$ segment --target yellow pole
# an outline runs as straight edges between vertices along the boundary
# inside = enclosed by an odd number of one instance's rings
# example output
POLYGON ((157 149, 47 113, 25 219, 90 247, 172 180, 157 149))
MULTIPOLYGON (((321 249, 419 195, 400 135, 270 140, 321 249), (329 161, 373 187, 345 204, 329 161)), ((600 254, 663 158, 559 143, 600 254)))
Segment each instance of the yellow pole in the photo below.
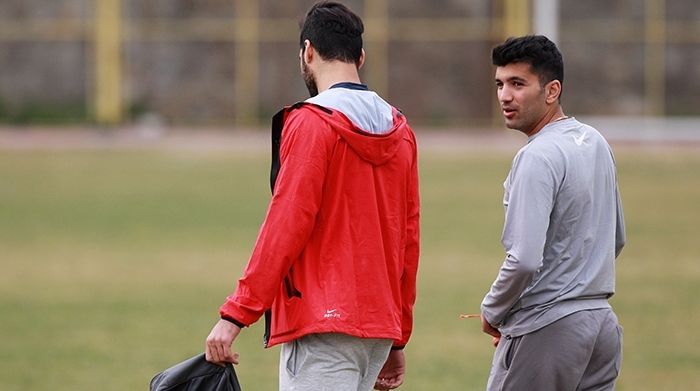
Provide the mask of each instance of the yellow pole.
POLYGON ((530 0, 504 0, 504 16, 503 14, 504 22, 504 38, 524 35, 529 34, 531 30, 530 13, 530 0))
POLYGON ((644 68, 645 82, 645 114, 652 116, 663 116, 665 113, 665 56, 666 34, 665 11, 665 0, 646 0, 645 9, 645 64, 644 68))
POLYGON ((235 0, 236 14, 234 22, 235 30, 235 78, 234 82, 236 125, 243 126, 257 125, 259 121, 258 103, 259 97, 259 86, 258 82, 259 70, 259 43, 260 39, 259 24, 259 8, 257 0, 235 0))
POLYGON ((113 125, 122 121, 123 109, 121 82, 121 0, 96 0, 95 19, 95 55, 96 77, 96 91, 95 112, 97 123, 105 125, 113 125))
MULTIPOLYGON (((502 4, 503 8, 501 18, 502 40, 512 37, 527 35, 531 32, 530 0, 503 0, 502 4)), ((503 127, 503 121, 500 106, 494 98, 492 106, 492 125, 495 127, 503 127)), ((499 44, 503 41, 497 42, 499 44)))
POLYGON ((365 26, 366 30, 365 39, 365 44, 366 58, 365 69, 366 81, 370 89, 375 91, 381 95, 387 95, 389 88, 389 61, 388 57, 389 29, 388 0, 365 0, 365 26))

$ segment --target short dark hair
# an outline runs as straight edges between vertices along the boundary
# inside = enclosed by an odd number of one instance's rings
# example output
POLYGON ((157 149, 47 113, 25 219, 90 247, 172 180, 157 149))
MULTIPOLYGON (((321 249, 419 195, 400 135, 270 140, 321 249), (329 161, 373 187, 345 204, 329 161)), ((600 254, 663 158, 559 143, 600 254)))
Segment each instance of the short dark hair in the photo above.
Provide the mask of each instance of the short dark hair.
POLYGON ((562 55, 554 43, 546 37, 541 35, 527 35, 529 36, 515 37, 508 38, 504 43, 495 47, 492 51, 492 64, 498 66, 504 66, 513 63, 526 63, 530 64, 532 70, 539 78, 542 86, 553 80, 558 80, 563 86, 564 76, 564 72, 562 55))
POLYGON ((300 36, 300 46, 304 50, 304 41, 308 39, 322 58, 326 60, 338 60, 349 63, 359 64, 363 46, 362 35, 364 28, 362 20, 345 5, 330 1, 321 1, 312 6, 303 21, 300 36))

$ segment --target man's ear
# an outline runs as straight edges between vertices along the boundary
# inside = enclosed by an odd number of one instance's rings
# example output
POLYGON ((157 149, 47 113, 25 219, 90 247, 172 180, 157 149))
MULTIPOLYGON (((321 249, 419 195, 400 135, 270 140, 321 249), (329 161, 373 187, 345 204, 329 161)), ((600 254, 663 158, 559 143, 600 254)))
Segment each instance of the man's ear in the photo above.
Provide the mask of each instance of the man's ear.
POLYGON ((545 88, 546 98, 546 104, 552 104, 558 101, 561 93, 561 82, 558 80, 553 80, 546 84, 545 88))
POLYGON ((301 54, 302 56, 302 61, 304 61, 304 63, 308 64, 314 59, 315 55, 315 51, 313 47, 313 46, 308 39, 303 42, 304 47, 301 54))
POLYGON ((358 61, 357 66, 358 70, 361 69, 365 62, 365 53, 364 49, 361 49, 361 55, 358 61))

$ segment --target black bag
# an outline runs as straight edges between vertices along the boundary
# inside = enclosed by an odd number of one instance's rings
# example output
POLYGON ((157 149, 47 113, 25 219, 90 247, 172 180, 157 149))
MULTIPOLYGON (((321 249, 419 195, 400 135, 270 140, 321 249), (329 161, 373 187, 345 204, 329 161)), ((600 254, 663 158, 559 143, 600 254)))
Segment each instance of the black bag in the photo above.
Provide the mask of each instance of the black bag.
POLYGON ((239 383, 234 369, 232 364, 228 363, 223 367, 206 361, 204 354, 200 354, 163 371, 154 376, 150 383, 150 391, 241 391, 239 383))

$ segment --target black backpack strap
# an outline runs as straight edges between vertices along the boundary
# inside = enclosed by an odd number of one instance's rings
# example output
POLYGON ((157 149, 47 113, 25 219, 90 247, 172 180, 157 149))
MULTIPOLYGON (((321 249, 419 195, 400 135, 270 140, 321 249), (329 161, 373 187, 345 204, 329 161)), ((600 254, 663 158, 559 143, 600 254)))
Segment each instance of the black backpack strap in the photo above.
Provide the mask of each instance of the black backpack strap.
POLYGON ((325 107, 310 103, 302 102, 298 102, 290 106, 286 107, 279 111, 272 117, 271 130, 271 159, 270 182, 271 191, 274 191, 274 187, 280 168, 280 152, 282 132, 287 115, 292 111, 306 105, 312 105, 317 107, 329 115, 333 114, 331 110, 325 107))
POLYGON ((273 116, 271 130, 271 159, 270 182, 271 191, 274 191, 274 187, 280 168, 280 158, 281 136, 285 118, 286 118, 287 108, 281 110, 273 116))
MULTIPOLYGON (((272 117, 271 130, 271 155, 270 186, 273 193, 275 185, 280 169, 281 164, 280 159, 280 151, 282 135, 282 131, 284 126, 287 115, 292 111, 310 103, 298 102, 293 105, 286 107, 279 111, 272 117)), ((263 340, 264 346, 268 346, 271 330, 272 313, 270 309, 265 312, 265 330, 263 340)), ((320 108, 326 113, 331 114, 331 110, 321 106, 315 105, 320 108)))

